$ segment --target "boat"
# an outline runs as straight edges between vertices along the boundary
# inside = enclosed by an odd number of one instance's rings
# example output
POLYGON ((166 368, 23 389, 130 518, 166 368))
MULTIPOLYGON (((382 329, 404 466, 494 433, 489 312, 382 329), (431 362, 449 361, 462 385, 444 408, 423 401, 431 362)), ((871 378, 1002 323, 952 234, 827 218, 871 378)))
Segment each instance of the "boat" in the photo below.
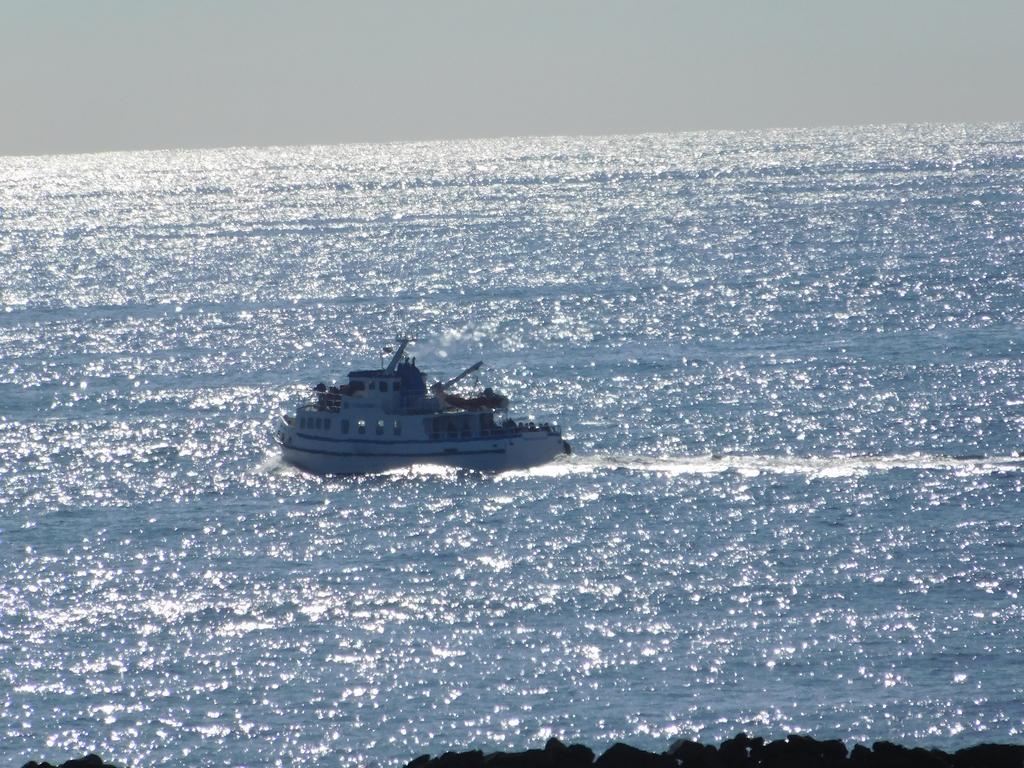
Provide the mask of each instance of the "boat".
POLYGON ((385 348, 384 352, 392 354, 389 364, 378 369, 350 371, 347 383, 337 386, 318 384, 292 414, 283 414, 275 434, 284 462, 316 475, 338 475, 382 472, 423 463, 490 472, 531 468, 572 452, 557 424, 517 421, 508 415, 509 400, 489 387, 475 393, 458 395, 450 390, 483 365, 481 360, 447 381, 434 383, 428 390, 426 376, 405 352, 413 339, 401 338, 396 349, 385 348))

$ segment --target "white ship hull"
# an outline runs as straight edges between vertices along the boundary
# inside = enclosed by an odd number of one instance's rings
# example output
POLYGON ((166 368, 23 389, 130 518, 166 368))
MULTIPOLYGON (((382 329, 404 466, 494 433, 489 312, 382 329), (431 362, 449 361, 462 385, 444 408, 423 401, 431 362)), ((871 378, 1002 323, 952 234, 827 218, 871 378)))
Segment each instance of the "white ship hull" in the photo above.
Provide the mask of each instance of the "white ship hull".
POLYGON ((491 472, 528 468, 545 463, 570 450, 557 425, 516 422, 507 417, 507 399, 489 389, 469 398, 451 394, 450 387, 480 367, 478 362, 447 382, 435 384, 428 393, 424 374, 403 353, 410 339, 403 340, 386 368, 350 372, 347 385, 326 387, 323 383, 314 388, 314 398, 298 407, 294 416, 284 415, 276 433, 285 462, 320 476, 379 472, 421 464, 434 464, 491 472), (496 419, 497 413, 506 413, 506 419, 496 419))
POLYGON ((283 461, 317 475, 337 475, 381 472, 421 464, 441 465, 488 472, 496 472, 534 467, 548 462, 566 452, 566 444, 559 435, 541 431, 498 441, 483 439, 426 442, 418 441, 375 443, 363 440, 310 439, 283 427, 279 434, 283 461))

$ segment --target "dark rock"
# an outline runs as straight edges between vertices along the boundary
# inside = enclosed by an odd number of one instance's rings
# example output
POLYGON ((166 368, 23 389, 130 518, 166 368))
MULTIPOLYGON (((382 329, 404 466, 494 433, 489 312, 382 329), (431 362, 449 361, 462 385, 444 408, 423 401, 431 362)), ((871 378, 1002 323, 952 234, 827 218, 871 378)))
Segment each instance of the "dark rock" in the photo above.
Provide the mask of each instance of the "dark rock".
POLYGON ((621 743, 616 743, 601 755, 594 763, 595 768, 677 768, 675 760, 667 755, 649 752, 621 743))
POLYGON ((574 766, 588 766, 592 765, 595 759, 595 753, 587 746, 580 744, 572 744, 568 746, 564 762, 560 762, 559 765, 574 766))
POLYGON ((831 739, 818 742, 822 754, 828 765, 837 765, 846 761, 848 753, 847 747, 843 741, 838 739, 831 739))
POLYGON ((484 757, 484 765, 488 768, 554 768, 554 757, 552 753, 545 750, 534 749, 521 752, 513 752, 509 753, 499 752, 489 754, 484 757))
MULTIPOLYGON (((952 759, 949 754, 937 749, 915 748, 911 750, 920 762, 918 764, 931 768, 952 768, 952 759)), ((1018 768, 1023 764, 1018 763, 1018 768)))
MULTIPOLYGON (((785 739, 765 743, 762 738, 752 738, 743 732, 722 742, 719 748, 685 739, 674 741, 664 754, 657 754, 617 742, 595 760, 594 752, 585 745, 574 744, 567 746, 557 738, 550 738, 542 749, 531 749, 520 752, 496 752, 485 756, 481 751, 447 752, 435 758, 425 754, 410 761, 404 768, 1024 768, 1024 745, 980 744, 950 754, 937 749, 909 748, 886 741, 875 742, 870 749, 857 743, 849 753, 844 743, 837 739, 820 741, 808 736, 793 733, 785 739)), ((115 768, 94 754, 62 762, 58 768, 115 768)), ((32 761, 23 764, 22 768, 56 768, 52 763, 32 761)))
POLYGON ((82 758, 68 760, 61 764, 60 768, 103 768, 103 760, 97 754, 90 754, 82 758))
POLYGON ((954 768, 1022 768, 1024 764, 1024 746, 1012 745, 989 744, 985 743, 959 750, 952 755, 951 763, 954 768))
POLYGON ((723 741, 719 747, 718 754, 723 768, 752 768, 753 762, 749 752, 750 740, 745 733, 741 732, 734 737, 723 741))
POLYGON ((748 746, 752 760, 753 760, 755 765, 762 765, 764 760, 764 747, 765 743, 763 737, 748 738, 748 746))
POLYGON ((671 744, 666 754, 676 760, 680 761, 683 768, 721 768, 721 763, 718 751, 713 745, 706 745, 686 739, 680 739, 671 744))
MULTIPOLYGON (((115 766, 104 763, 101 757, 95 754, 90 754, 84 757, 70 759, 60 764, 59 768, 114 768, 115 766)), ((58 768, 46 761, 39 763, 33 760, 26 763, 22 768, 58 768)))
POLYGON ((949 755, 939 750, 918 747, 910 750, 912 756, 915 761, 915 764, 924 768, 951 768, 952 764, 949 755))
POLYGON ((479 750, 474 750, 463 752, 445 752, 440 757, 430 760, 428 764, 429 768, 484 768, 484 758, 483 753, 479 750))
MULTIPOLYGON (((873 744, 871 768, 950 768, 949 755, 939 750, 929 750, 922 748, 909 748, 886 741, 880 741, 873 744)), ((1021 768, 1019 763, 1015 768, 1021 768)))
POLYGON ((807 749, 804 743, 787 738, 773 741, 766 744, 763 751, 764 757, 764 765, 768 768, 821 768, 817 754, 807 749))
POLYGON ((691 756, 702 755, 705 747, 701 744, 688 739, 678 739, 671 743, 665 754, 678 760, 684 760, 691 756))
POLYGON ((856 744, 850 753, 850 764, 855 768, 867 768, 873 764, 873 755, 870 749, 860 744, 856 744))
POLYGON ((587 768, 593 763, 594 753, 587 747, 576 744, 567 746, 557 739, 553 738, 548 741, 543 750, 535 749, 518 752, 496 752, 484 756, 484 768, 587 768))
POLYGON ((819 741, 811 737, 798 734, 791 734, 784 740, 773 741, 763 747, 759 762, 768 768, 838 768, 846 763, 847 750, 843 742, 836 740, 819 741))
POLYGON ((544 750, 552 761, 551 765, 555 768, 585 768, 594 762, 594 752, 589 748, 580 744, 566 745, 553 736, 546 744, 544 750))
MULTIPOLYGON (((763 765, 766 758, 765 745, 764 739, 760 737, 751 738, 745 732, 740 732, 735 736, 722 742, 717 751, 717 763, 724 768, 752 768, 763 765)), ((705 753, 705 759, 716 763, 712 753, 705 753)))
POLYGON ((913 768, 913 759, 908 748, 885 741, 879 741, 872 744, 873 767, 878 768, 913 768))

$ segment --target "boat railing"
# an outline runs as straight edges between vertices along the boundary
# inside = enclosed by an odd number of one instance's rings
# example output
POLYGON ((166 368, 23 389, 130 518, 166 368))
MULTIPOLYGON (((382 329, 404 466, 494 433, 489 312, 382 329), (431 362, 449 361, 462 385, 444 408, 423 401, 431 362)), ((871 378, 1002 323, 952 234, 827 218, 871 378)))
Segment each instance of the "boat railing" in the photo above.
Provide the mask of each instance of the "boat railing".
POLYGON ((561 436, 561 428, 556 424, 544 423, 538 424, 532 422, 519 422, 515 424, 514 428, 517 434, 537 432, 546 432, 551 434, 561 436))
MULTIPOLYGON (((562 433, 560 427, 556 424, 545 423, 537 424, 533 422, 516 422, 508 420, 499 425, 495 425, 493 428, 483 428, 479 430, 479 438, 500 438, 517 437, 528 433, 543 432, 560 437, 562 433)), ((466 439, 473 436, 468 430, 435 430, 430 433, 431 438, 435 440, 450 439, 466 439)))
POLYGON ((311 410, 333 412, 339 412, 342 407, 342 396, 340 392, 321 391, 315 391, 313 397, 309 398, 304 405, 303 408, 307 410, 311 410))

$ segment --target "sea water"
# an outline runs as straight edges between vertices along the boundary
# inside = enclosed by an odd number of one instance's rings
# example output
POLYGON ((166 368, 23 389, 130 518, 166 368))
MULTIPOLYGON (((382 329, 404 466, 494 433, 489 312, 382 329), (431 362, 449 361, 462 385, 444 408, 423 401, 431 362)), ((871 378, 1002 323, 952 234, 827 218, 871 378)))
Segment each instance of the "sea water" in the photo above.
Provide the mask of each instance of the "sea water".
POLYGON ((879 738, 945 748, 1024 737, 1024 125, 926 126, 108 154, 0 159, 0 763, 73 757, 91 749, 122 765, 394 765, 424 752, 536 748, 552 735, 602 748, 619 739, 656 750, 681 737, 716 741, 743 729, 772 739, 792 732, 870 742, 879 738), (275 421, 320 382, 342 381, 349 369, 374 367, 397 334, 419 339, 410 350, 433 381, 484 358, 480 381, 509 395, 518 416, 563 424, 575 453, 538 470, 493 475, 425 467, 373 476, 321 479, 281 466, 272 439, 275 421))

